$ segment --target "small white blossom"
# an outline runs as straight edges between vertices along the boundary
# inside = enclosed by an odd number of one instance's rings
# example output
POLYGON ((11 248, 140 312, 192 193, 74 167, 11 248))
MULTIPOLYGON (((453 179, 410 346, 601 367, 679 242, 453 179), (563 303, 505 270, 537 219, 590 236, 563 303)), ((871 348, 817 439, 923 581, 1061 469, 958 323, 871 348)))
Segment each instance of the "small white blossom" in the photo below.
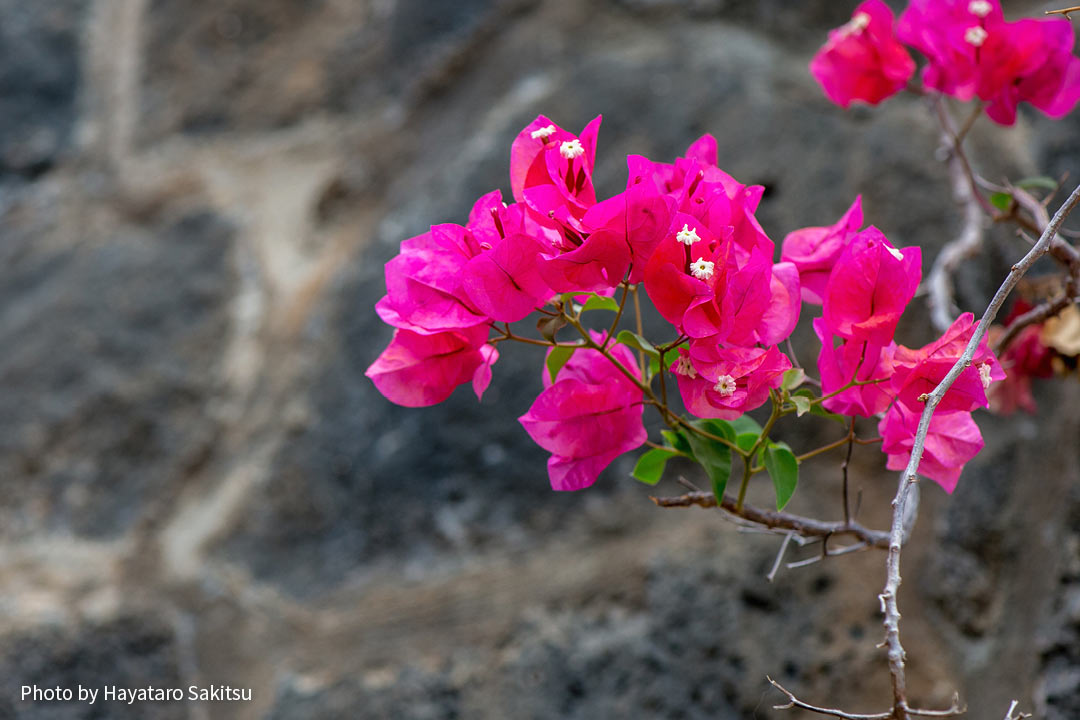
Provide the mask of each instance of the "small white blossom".
POLYGON ((688 224, 684 224, 683 228, 677 233, 676 237, 677 241, 686 245, 689 246, 701 240, 695 229, 690 228, 688 224))
POLYGON ((722 375, 714 386, 714 390, 722 396, 725 397, 731 396, 735 392, 736 386, 736 381, 731 375, 722 375))
POLYGON ((584 154, 585 150, 579 139, 575 139, 563 142, 560 146, 559 151, 561 156, 566 159, 571 160, 584 154))
POLYGON ((868 27, 871 21, 870 16, 864 12, 859 12, 853 16, 846 26, 847 33, 856 34, 860 33, 868 27))
POLYGON ((688 357, 684 355, 680 355, 675 366, 675 373, 679 375, 686 376, 692 379, 696 378, 697 372, 691 363, 688 357))
POLYGON ((979 26, 975 26, 968 29, 964 35, 964 40, 975 47, 981 47, 987 38, 989 33, 983 28, 979 26))
POLYGON ((987 0, 973 0, 969 3, 968 8, 969 12, 981 18, 987 16, 992 10, 992 4, 987 0))
POLYGON ((554 125, 549 125, 532 131, 530 135, 532 139, 546 139, 556 132, 556 129, 554 125))
POLYGON ((709 261, 704 260, 704 258, 699 258, 690 266, 691 274, 697 279, 705 281, 710 279, 714 273, 714 263, 709 261))
POLYGON ((889 245, 885 245, 885 247, 893 257, 899 261, 903 261, 903 256, 901 251, 889 245))
POLYGON ((989 389, 992 382, 991 373, 992 373, 992 369, 989 363, 983 363, 978 365, 978 368, 981 380, 985 390, 989 389))

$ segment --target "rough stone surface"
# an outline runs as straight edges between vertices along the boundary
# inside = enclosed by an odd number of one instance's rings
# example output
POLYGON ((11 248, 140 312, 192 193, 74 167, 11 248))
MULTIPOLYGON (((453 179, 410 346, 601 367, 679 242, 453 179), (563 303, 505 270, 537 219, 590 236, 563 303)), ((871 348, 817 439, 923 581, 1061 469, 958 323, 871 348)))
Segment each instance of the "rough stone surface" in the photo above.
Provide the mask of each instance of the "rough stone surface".
MULTIPOLYGON (((362 374, 391 336, 371 308, 383 291, 382 266, 403 240, 437 222, 462 222, 477 195, 507 185, 508 143, 541 111, 574 129, 603 113, 597 181, 603 194, 623 185, 627 152, 668 160, 704 131, 717 135, 723 168, 768 190, 758 216, 774 240, 801 226, 832 223, 861 192, 867 218, 899 244, 924 246, 924 269, 959 225, 924 102, 910 97, 845 113, 827 103, 805 70, 810 54, 855 3, 694 0, 465 0, 451 4, 409 0, 152 0, 0 2, 0 453, 0 672, 0 718, 271 718, 781 718, 767 673, 810 700, 868 713, 884 707, 890 692, 879 641, 882 555, 855 553, 766 579, 781 539, 739 532, 713 511, 656 511, 646 495, 680 491, 672 481, 653 491, 626 478, 634 458, 622 458, 587 493, 552 494, 544 473, 544 456, 515 422, 540 388, 537 354, 507 347, 482 404, 464 387, 441 407, 398 409, 380 397, 362 374), (250 704, 77 705, 18 702, 18 684, 227 685, 253 688, 250 704)), ((988 444, 951 499, 927 483, 916 533, 905 552, 902 606, 913 703, 944 708, 958 688, 975 717, 1000 717, 1013 697, 1053 718, 1075 716, 1080 560, 1076 383, 1044 384, 1038 418, 980 418, 988 444)), ((1010 132, 975 126, 972 155, 987 178, 1080 172, 1075 118, 1057 124, 1026 115, 1010 132)), ((961 305, 978 311, 1024 243, 995 227, 987 251, 969 262, 956 281, 961 305)), ((895 480, 874 448, 859 448, 851 469, 864 523, 884 528, 895 480)), ((804 463, 792 511, 834 518, 841 481, 832 456, 804 463)), ((931 339, 919 299, 899 332, 909 346, 931 339)), ((838 429, 826 423, 790 441, 800 448, 833 440, 838 429)), ((802 335, 795 341, 804 363, 813 359, 814 342, 802 335)), ((789 549, 791 559, 813 558, 820 546, 789 549)), ((751 502, 769 503, 769 488, 754 487, 751 502)))
POLYGON ((82 67, 80 60, 80 33, 88 2, 84 0, 44 0, 32 3, 4 0, 0 5, 0 95, 0 183, 13 178, 33 178, 48 170, 69 147, 75 122, 82 67))

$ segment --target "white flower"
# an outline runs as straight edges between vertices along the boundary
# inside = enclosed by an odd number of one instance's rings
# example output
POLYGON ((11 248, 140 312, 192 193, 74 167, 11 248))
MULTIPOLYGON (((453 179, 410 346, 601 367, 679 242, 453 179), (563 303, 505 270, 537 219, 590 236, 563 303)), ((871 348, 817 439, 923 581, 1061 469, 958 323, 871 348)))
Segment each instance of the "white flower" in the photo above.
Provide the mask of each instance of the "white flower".
POLYGON ((577 138, 561 143, 559 150, 561 156, 566 159, 571 160, 580 156, 586 152, 580 141, 577 138))
POLYGON ((973 0, 969 3, 968 8, 969 12, 981 18, 987 16, 992 10, 992 4, 987 0, 973 0))
POLYGON ((691 363, 688 357, 684 355, 680 355, 675 366, 675 373, 679 375, 686 376, 692 379, 696 378, 697 372, 691 363))
POLYGON ((689 246, 701 240, 695 229, 690 228, 688 224, 684 224, 683 228, 677 233, 676 238, 679 242, 689 246))
POLYGON ((860 33, 868 27, 871 21, 870 16, 864 12, 860 12, 855 14, 847 24, 846 27, 846 31, 850 34, 856 34, 860 33))
POLYGON ((722 396, 725 397, 731 396, 735 392, 736 386, 736 381, 731 375, 722 375, 714 386, 714 390, 722 396))
POLYGON ((973 26, 966 31, 964 35, 964 40, 975 47, 981 47, 987 38, 989 33, 983 28, 979 26, 973 26))
POLYGON ((698 258, 695 262, 690 265, 691 274, 696 278, 704 281, 710 279, 714 273, 714 263, 709 261, 704 260, 704 258, 698 258))
POLYGON ((991 373, 992 373, 992 369, 989 363, 982 363, 978 365, 978 369, 982 383, 984 387, 984 390, 988 390, 992 382, 991 373))
POLYGON ((556 129, 554 125, 549 125, 532 131, 530 135, 532 139, 546 139, 556 132, 556 129))

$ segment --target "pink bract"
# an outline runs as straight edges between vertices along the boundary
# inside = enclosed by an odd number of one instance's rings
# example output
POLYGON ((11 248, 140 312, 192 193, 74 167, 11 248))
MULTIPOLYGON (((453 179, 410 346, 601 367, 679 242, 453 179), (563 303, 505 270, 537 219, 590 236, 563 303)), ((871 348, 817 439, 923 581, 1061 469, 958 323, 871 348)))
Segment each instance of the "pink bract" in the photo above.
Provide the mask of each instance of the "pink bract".
POLYGON ((472 380, 477 397, 481 397, 491 378, 491 366, 499 356, 494 347, 486 344, 489 326, 483 325, 456 332, 421 334, 402 329, 396 330, 390 344, 364 374, 372 380, 379 392, 392 402, 407 407, 423 407, 437 404, 447 399, 457 386, 472 380))
POLYGON ((829 333, 822 318, 816 318, 813 323, 814 330, 822 344, 818 359, 822 396, 828 396, 854 381, 873 383, 854 386, 823 401, 823 406, 829 411, 841 414, 868 417, 884 412, 894 397, 888 382, 893 370, 893 354, 896 348, 894 343, 884 347, 861 341, 847 340, 835 345, 836 338, 829 333))
POLYGON ((856 235, 841 254, 826 285, 823 301, 823 315, 826 326, 831 333, 847 339, 864 341, 883 347, 890 343, 901 315, 917 289, 921 276, 921 249, 914 246, 897 251, 877 228, 871 226, 856 235))
MULTIPOLYGON (((975 328, 973 314, 965 313, 955 320, 940 338, 915 351, 899 345, 894 355, 894 371, 892 377, 892 389, 899 402, 906 404, 909 408, 921 410, 922 402, 918 399, 924 394, 933 391, 961 356, 972 336, 975 328)), ((980 342, 972 359, 971 366, 964 369, 937 406, 942 411, 970 411, 978 407, 988 407, 986 392, 992 382, 1003 379, 1005 375, 994 353, 990 350, 985 336, 980 342)))
MULTIPOLYGON (((937 482, 950 495, 955 488, 965 463, 972 459, 985 446, 981 434, 970 413, 962 411, 943 412, 938 411, 932 416, 918 470, 920 474, 937 482)), ((888 455, 887 468, 891 470, 904 470, 910 460, 921 412, 896 402, 879 424, 879 431, 883 439, 882 451, 888 455)))
POLYGON ((809 303, 821 305, 826 284, 836 261, 858 231, 864 220, 859 195, 841 218, 833 225, 825 227, 809 227, 793 231, 786 236, 782 243, 781 260, 792 262, 798 269, 802 300, 809 303))
POLYGON ((763 348, 720 348, 714 342, 692 342, 689 349, 680 349, 679 356, 670 368, 677 377, 680 392, 687 410, 695 416, 703 418, 718 418, 731 420, 764 404, 768 399, 770 389, 778 387, 785 371, 791 368, 791 361, 775 347, 763 348))
MULTIPOLYGON (((553 454, 548 462, 549 479, 554 490, 578 490, 593 485, 601 471, 620 455, 641 446, 648 436, 642 421, 643 409, 642 390, 596 349, 578 349, 551 383, 545 367, 545 389, 519 421, 535 442, 553 454)), ((640 371, 632 352, 624 345, 611 345, 608 352, 636 377, 640 377, 640 371)), ((604 336, 593 332, 593 339, 602 344, 604 336)))
POLYGON ((907 51, 896 38, 893 29, 893 13, 882 0, 868 0, 858 6, 848 23, 830 32, 826 45, 815 55, 810 64, 810 72, 821 85, 827 98, 846 109, 856 100, 875 105, 901 90, 914 73, 915 63, 907 51))

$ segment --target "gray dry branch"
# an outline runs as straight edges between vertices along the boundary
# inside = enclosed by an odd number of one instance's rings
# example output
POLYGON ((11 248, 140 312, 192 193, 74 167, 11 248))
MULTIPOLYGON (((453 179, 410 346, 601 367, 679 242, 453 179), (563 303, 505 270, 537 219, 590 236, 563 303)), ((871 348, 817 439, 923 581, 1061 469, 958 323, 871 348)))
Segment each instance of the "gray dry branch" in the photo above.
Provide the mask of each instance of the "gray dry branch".
POLYGON ((1057 232, 1064 220, 1080 201, 1079 184, 1045 227, 1040 238, 1024 257, 1016 264, 998 289, 978 324, 964 352, 938 386, 926 396, 925 405, 914 440, 910 461, 900 477, 896 496, 892 502, 893 512, 886 566, 887 582, 880 597, 885 619, 886 638, 885 642, 894 695, 893 716, 897 720, 905 720, 914 713, 907 705, 905 657, 899 634, 900 615, 897 603, 897 593, 901 583, 900 568, 900 555, 904 532, 904 513, 911 489, 917 481, 917 469, 922 457, 931 419, 938 404, 963 370, 970 365, 975 351, 1004 302, 1019 280, 1036 261, 1048 252, 1057 238, 1057 232))

